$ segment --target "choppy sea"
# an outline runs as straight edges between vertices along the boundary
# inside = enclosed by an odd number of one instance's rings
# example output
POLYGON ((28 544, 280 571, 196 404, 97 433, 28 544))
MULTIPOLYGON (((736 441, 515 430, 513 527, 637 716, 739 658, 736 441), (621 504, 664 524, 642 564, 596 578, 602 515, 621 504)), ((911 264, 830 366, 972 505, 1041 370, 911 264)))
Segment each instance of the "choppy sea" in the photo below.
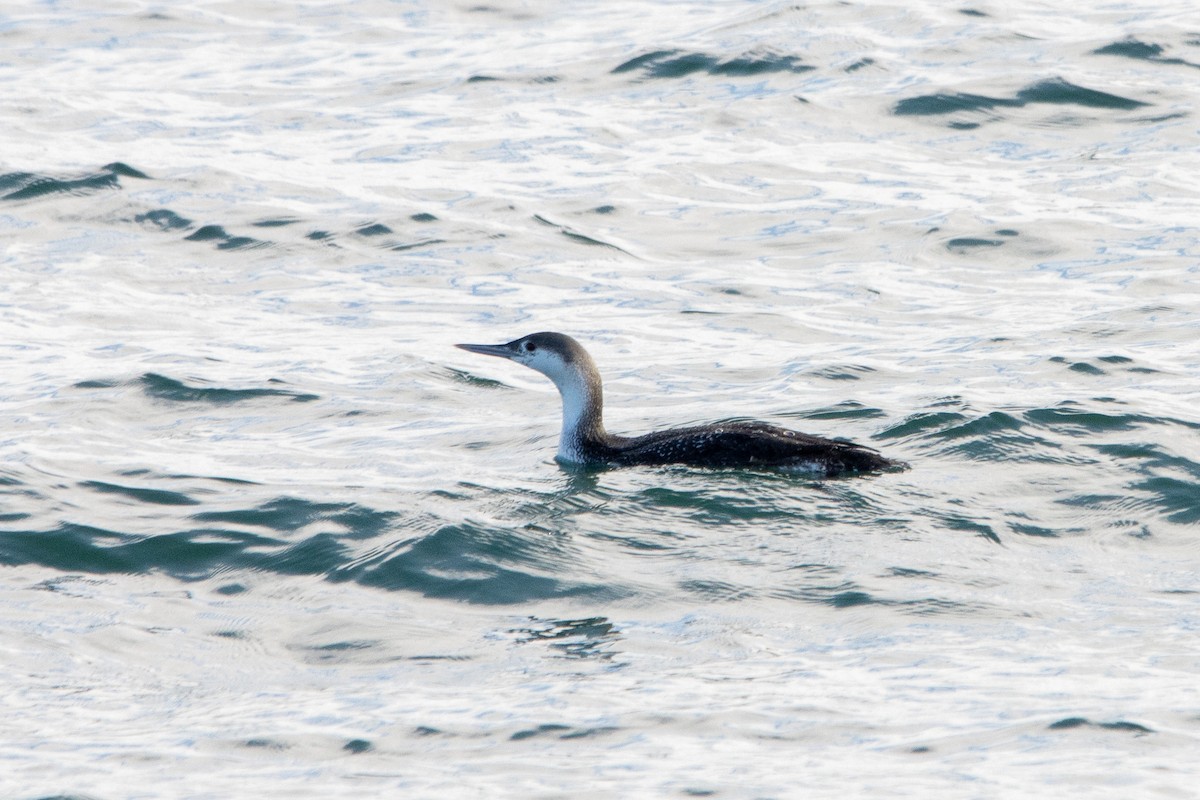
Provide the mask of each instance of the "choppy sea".
POLYGON ((481 3, 17 0, 0 10, 0 658, 0 796, 7 798, 715 797, 1188 797, 1200 780, 1200 22, 1193 2, 1012 3, 485 0, 481 3), (907 473, 820 481, 769 471, 662 468, 579 471, 555 463, 560 407, 553 385, 528 369, 454 349, 454 342, 502 342, 540 329, 568 332, 589 347, 606 379, 608 428, 619 433, 744 417, 865 443, 913 464, 907 473))

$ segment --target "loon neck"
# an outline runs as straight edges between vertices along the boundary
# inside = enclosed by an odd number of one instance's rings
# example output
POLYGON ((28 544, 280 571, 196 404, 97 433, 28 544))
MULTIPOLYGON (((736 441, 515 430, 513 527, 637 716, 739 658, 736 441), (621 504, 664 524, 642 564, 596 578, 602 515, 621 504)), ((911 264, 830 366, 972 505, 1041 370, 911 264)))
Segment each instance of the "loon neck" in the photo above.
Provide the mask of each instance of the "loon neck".
POLYGON ((608 439, 603 423, 603 396, 602 383, 597 370, 590 364, 577 364, 575 369, 553 378, 562 398, 562 427, 558 455, 561 460, 576 462, 587 461, 583 450, 587 444, 602 442, 608 439))

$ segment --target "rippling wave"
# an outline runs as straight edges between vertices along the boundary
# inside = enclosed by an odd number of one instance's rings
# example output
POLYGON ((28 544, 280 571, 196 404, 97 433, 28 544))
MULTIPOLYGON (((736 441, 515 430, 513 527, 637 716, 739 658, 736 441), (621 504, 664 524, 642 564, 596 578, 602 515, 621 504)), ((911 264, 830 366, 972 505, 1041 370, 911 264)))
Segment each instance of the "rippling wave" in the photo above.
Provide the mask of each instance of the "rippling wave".
MULTIPOLYGON (((161 573, 186 581, 241 574, 311 575, 387 589, 489 604, 518 604, 555 598, 586 597, 594 601, 656 595, 668 589, 659 580, 632 580, 603 566, 612 555, 688 560, 729 557, 720 541, 700 545, 694 537, 709 529, 735 541, 751 531, 783 539, 853 528, 857 536, 888 535, 926 523, 1000 544, 1010 537, 1084 535, 1086 525, 1037 523, 1021 512, 966 505, 953 495, 933 502, 900 486, 894 494, 887 484, 906 480, 894 475, 815 482, 767 471, 668 469, 565 472, 566 488, 551 495, 505 490, 494 497, 514 509, 489 522, 445 519, 426 511, 278 495, 244 507, 221 497, 255 484, 230 478, 201 478, 134 471, 119 479, 79 481, 72 490, 81 504, 114 503, 134 518, 152 516, 160 530, 123 530, 27 512, 7 515, 0 539, 0 563, 41 565, 79 573, 161 573), (607 485, 614 479, 651 483, 625 496, 607 485), (624 532, 617 537, 605 531, 618 519, 624 532)), ((1151 417, 1097 404, 1065 403, 1056 407, 976 412, 961 401, 948 400, 880 430, 878 443, 913 460, 917 471, 939 464, 979 462, 1018 472, 1040 465, 1113 472, 1112 478, 1059 497, 1065 515, 1094 514, 1121 534, 1144 535, 1153 520, 1176 525, 1200 523, 1200 464, 1155 442, 1196 435, 1200 423, 1151 417)), ((835 565, 772 575, 774 561, 747 564, 742 578, 713 581, 679 577, 673 591, 726 601, 774 595, 835 606, 896 603, 921 613, 956 612, 959 604, 939 598, 895 600, 844 577, 835 565)), ((318 396, 273 388, 198 388, 150 373, 134 383, 149 399, 222 407, 243 401, 314 402, 318 396)), ((0 490, 5 496, 39 496, 39 490, 10 472, 0 490)), ((811 414, 814 419, 848 418, 833 409, 811 414)), ((113 388, 115 383, 87 382, 89 388, 113 388)))
POLYGON ((27 172, 0 174, 0 200, 11 201, 26 201, 36 199, 47 199, 59 194, 79 195, 120 188, 120 177, 148 180, 149 176, 125 164, 114 162, 94 173, 72 178, 66 178, 27 172))
POLYGON ((1200 249, 1194 151, 1199 43, 1186 2, 1105 6, 719 3, 433 4, 84 4, 69 0, 5 8, 0 167, 0 595, 7 709, 2 796, 206 795, 789 796, 800 786, 849 794, 1035 796, 1086 780, 1097 792, 1186 796, 1195 784, 1195 634, 1200 478, 1195 285, 1200 249), (561 401, 542 377, 463 355, 455 341, 501 341, 548 328, 586 340, 606 375, 606 424, 616 433, 751 417, 870 445, 913 466, 909 472, 823 481, 767 470, 571 469, 554 462, 561 401))
POLYGON ((1000 107, 1021 107, 1032 104, 1077 105, 1085 107, 1128 110, 1148 105, 1143 102, 1075 85, 1061 79, 1053 79, 1037 83, 1017 91, 1012 98, 997 98, 965 94, 921 96, 899 101, 893 112, 899 115, 937 115, 962 110, 988 110, 1000 107))
POLYGON ((611 71, 615 74, 639 72, 646 78, 659 79, 682 78, 697 72, 714 76, 747 77, 773 73, 802 73, 812 71, 815 67, 804 63, 796 56, 769 54, 750 54, 729 58, 722 58, 700 53, 690 53, 678 50, 665 50, 643 54, 620 64, 611 71))

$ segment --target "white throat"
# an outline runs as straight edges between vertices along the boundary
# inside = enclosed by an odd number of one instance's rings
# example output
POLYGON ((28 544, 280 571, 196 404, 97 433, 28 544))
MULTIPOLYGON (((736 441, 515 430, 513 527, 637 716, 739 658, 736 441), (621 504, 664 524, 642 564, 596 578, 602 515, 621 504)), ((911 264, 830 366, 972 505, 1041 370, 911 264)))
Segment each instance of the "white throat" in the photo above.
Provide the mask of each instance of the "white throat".
POLYGON ((585 430, 598 411, 594 406, 595 401, 586 380, 576 372, 560 376, 555 382, 562 398, 562 425, 557 456, 559 460, 570 462, 581 462, 585 460, 581 450, 585 430))

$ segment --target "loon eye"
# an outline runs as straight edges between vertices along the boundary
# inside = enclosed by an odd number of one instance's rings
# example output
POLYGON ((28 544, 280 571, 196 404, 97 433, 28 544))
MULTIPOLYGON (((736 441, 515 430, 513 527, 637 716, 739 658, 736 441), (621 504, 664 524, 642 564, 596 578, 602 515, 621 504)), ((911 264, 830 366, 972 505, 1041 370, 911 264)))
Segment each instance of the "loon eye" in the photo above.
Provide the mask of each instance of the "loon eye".
POLYGON ((524 342, 524 350, 529 353, 534 353, 537 349, 537 345, 532 342, 524 342))

